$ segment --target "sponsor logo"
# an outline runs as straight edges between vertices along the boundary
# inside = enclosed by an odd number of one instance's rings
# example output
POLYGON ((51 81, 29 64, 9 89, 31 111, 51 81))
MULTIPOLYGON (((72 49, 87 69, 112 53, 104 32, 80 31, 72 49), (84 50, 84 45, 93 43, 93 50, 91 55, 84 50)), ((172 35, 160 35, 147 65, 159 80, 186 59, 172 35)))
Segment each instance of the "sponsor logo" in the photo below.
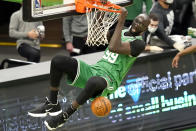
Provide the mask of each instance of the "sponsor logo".
POLYGON ((41 6, 41 0, 35 0, 35 8, 40 8, 41 6))
POLYGON ((44 111, 48 112, 52 110, 54 108, 49 108, 51 109, 47 109, 44 111))

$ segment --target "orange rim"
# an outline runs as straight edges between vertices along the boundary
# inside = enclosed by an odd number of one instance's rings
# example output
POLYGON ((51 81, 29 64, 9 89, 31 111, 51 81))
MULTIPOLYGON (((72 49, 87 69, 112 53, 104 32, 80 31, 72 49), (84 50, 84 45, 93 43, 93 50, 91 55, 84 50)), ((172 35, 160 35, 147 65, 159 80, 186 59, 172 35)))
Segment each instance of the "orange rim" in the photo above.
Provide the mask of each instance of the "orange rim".
POLYGON ((114 4, 108 1, 107 2, 106 4, 101 4, 103 3, 99 0, 92 0, 94 1, 90 0, 75 0, 76 7, 76 11, 80 13, 86 13, 86 7, 90 8, 93 9, 91 8, 96 8, 100 10, 106 11, 108 12, 121 13, 120 8, 120 6, 114 4), (115 9, 118 9, 116 10, 110 9, 108 8, 112 8, 111 7, 115 9))

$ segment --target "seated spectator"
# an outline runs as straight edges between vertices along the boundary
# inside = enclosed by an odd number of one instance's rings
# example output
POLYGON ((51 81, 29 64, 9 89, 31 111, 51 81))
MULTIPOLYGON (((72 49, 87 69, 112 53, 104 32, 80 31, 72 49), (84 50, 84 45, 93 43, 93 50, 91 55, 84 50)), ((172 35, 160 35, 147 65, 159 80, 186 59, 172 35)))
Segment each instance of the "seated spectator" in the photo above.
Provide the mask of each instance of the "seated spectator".
POLYGON ((155 41, 153 44, 152 39, 153 36, 159 37, 158 38, 162 41, 158 43, 163 43, 168 44, 166 45, 170 48, 174 48, 173 47, 180 51, 184 49, 184 44, 183 44, 179 42, 177 42, 173 40, 162 31, 161 30, 159 27, 158 29, 160 22, 157 15, 153 13, 152 13, 149 15, 150 19, 150 23, 148 27, 148 30, 143 34, 143 38, 147 45, 145 49, 145 50, 154 51, 163 51, 164 46, 163 46, 160 44, 155 43, 155 41))
POLYGON ((86 14, 83 15, 67 16, 63 18, 63 30, 64 36, 66 47, 67 50, 69 51, 71 56, 74 56, 84 54, 91 53, 96 51, 96 47, 89 47, 89 46, 85 44, 87 36, 88 28, 87 20, 86 15, 86 14), (77 51, 76 49, 78 49, 78 53, 77 51))
POLYGON ((19 54, 27 59, 27 61, 34 62, 40 62, 40 39, 44 38, 45 27, 44 27, 42 22, 24 22, 23 20, 22 11, 22 7, 17 11, 13 13, 10 19, 9 32, 9 36, 17 39, 17 50, 19 54))

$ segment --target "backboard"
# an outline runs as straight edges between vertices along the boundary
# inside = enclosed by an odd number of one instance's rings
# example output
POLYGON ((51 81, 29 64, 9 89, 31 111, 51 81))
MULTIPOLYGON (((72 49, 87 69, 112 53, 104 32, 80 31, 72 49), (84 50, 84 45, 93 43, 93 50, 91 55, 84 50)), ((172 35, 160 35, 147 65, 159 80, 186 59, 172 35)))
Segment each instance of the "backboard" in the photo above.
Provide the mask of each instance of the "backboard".
MULTIPOLYGON (((24 21, 45 21, 51 19, 56 19, 61 17, 65 17, 66 16, 80 14, 75 11, 75 0, 23 0, 23 17, 24 21)), ((123 6, 127 6, 133 3, 133 0, 108 0, 111 2, 118 5, 123 6)))

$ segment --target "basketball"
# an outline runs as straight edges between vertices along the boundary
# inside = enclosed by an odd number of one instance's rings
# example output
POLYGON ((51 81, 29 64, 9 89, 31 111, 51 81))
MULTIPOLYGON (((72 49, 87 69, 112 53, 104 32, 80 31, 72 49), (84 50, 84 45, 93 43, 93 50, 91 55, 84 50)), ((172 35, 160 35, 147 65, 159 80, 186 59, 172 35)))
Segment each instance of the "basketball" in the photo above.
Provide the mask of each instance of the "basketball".
POLYGON ((110 112, 112 107, 111 104, 110 100, 105 97, 101 96, 96 98, 92 101, 91 105, 91 109, 93 114, 98 117, 103 117, 107 116, 110 112))

